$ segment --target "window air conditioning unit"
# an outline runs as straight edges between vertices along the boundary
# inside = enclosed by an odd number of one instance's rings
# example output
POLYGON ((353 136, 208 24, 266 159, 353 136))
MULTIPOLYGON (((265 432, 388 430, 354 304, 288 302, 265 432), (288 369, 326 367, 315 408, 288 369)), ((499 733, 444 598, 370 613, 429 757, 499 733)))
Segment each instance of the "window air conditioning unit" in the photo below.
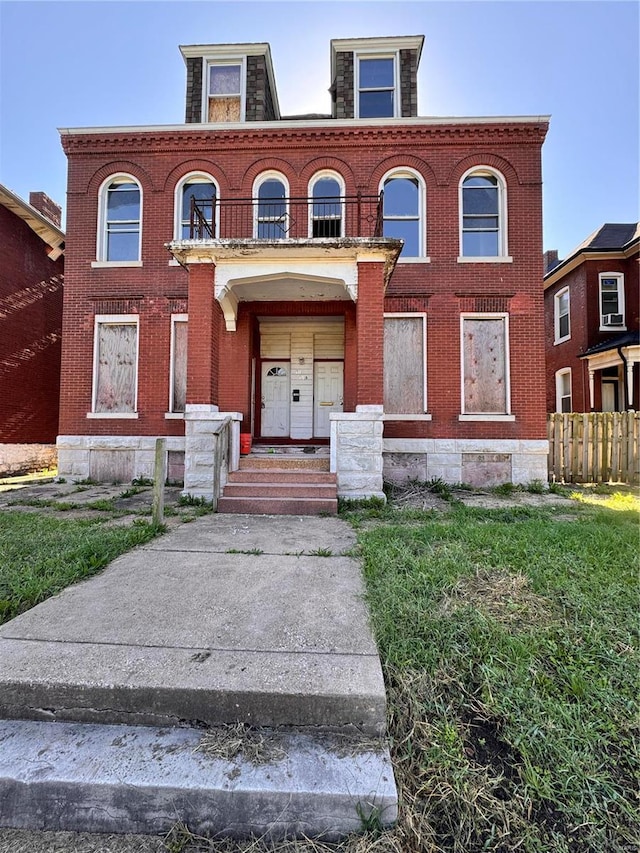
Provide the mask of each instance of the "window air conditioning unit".
POLYGON ((603 325, 608 326, 619 326, 623 325, 623 314, 607 314, 603 316, 603 325))

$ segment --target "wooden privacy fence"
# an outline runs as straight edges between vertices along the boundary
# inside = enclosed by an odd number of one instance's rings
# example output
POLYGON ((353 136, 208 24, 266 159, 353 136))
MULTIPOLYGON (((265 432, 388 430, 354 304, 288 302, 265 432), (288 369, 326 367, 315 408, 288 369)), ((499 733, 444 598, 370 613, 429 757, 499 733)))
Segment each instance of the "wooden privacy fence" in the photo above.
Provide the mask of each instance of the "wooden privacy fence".
POLYGON ((548 415, 547 425, 549 444, 548 471, 550 481, 583 483, 594 482, 621 482, 629 484, 640 483, 640 460, 639 455, 640 433, 640 414, 635 412, 606 412, 602 413, 556 413, 548 415))

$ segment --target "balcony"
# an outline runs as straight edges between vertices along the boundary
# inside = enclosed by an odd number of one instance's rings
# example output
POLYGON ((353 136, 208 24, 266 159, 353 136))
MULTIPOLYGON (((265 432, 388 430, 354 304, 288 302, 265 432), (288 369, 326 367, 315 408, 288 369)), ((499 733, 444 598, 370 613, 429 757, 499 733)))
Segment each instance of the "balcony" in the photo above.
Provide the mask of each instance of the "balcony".
POLYGON ((383 233, 383 193, 376 195, 337 196, 329 198, 296 198, 292 197, 233 199, 218 200, 214 198, 204 199, 191 198, 189 221, 183 225, 183 237, 192 240, 221 240, 254 239, 272 241, 291 239, 321 239, 334 241, 346 238, 381 238, 383 233))

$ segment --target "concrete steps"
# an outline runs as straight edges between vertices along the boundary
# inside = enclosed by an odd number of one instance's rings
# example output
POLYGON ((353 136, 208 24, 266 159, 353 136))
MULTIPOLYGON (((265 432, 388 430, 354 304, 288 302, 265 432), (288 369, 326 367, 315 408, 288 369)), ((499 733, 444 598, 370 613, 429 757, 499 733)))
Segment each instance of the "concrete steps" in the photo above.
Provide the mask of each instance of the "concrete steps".
POLYGON ((225 748, 225 733, 216 741, 216 733, 196 730, 0 720, 0 827, 104 833, 166 834, 179 821, 199 836, 263 837, 274 840, 301 834, 330 841, 360 830, 373 811, 383 824, 393 824, 397 815, 397 797, 387 751, 368 744, 345 744, 334 736, 261 731, 255 750, 259 760, 251 760, 248 750, 234 755, 225 748))
POLYGON ((397 800, 389 754, 382 740, 385 729, 385 691, 376 647, 371 635, 358 564, 346 555, 356 543, 352 530, 336 518, 214 515, 183 526, 117 559, 101 574, 67 589, 0 627, 0 827, 114 833, 166 833, 179 820, 197 834, 276 838, 305 834, 330 840, 358 830, 374 808, 385 826, 397 818, 397 800), (223 737, 230 728, 242 747, 233 755, 204 745, 223 737), (252 760, 254 737, 266 742, 266 755, 252 760))
POLYGON ((306 457, 289 451, 272 455, 252 454, 241 459, 239 470, 231 473, 218 504, 218 512, 227 513, 308 515, 337 514, 337 494, 336 475, 329 472, 329 457, 306 457))

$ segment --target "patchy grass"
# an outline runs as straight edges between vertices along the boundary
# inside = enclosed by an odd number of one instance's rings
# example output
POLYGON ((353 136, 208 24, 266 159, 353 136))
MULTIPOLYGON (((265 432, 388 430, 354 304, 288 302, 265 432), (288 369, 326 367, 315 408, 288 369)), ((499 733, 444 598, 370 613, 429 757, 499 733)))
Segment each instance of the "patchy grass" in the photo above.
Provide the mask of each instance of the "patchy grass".
MULTIPOLYGON (((243 842, 197 838, 180 824, 164 839, 164 849, 173 853, 267 853, 512 853, 634 853, 638 849, 636 715, 637 711, 638 503, 634 495, 594 489, 581 491, 570 511, 526 506, 480 509, 454 502, 440 511, 373 503, 342 512, 357 530, 372 616, 387 685, 391 751, 401 800, 398 826, 385 832, 373 817, 363 816, 363 834, 336 844, 304 839, 272 844, 259 838, 243 842)), ((243 746, 245 733, 231 727, 224 737, 203 742, 202 749, 238 755, 244 747, 261 752, 261 740, 243 746)))
POLYGON ((98 521, 57 519, 41 514, 12 511, 0 513, 0 623, 12 618, 72 583, 97 572, 122 553, 153 538, 159 531, 153 525, 138 521, 130 526, 108 527, 98 521))
POLYGON ((634 745, 634 715, 637 705, 637 571, 638 517, 625 503, 612 509, 579 504, 576 521, 555 520, 553 511, 521 507, 487 511, 456 506, 437 518, 429 516, 421 526, 403 516, 359 533, 374 624, 388 684, 394 762, 404 804, 394 849, 402 852, 438 849, 463 853, 516 850, 559 853, 632 851, 638 845, 634 774, 639 770, 634 745))

